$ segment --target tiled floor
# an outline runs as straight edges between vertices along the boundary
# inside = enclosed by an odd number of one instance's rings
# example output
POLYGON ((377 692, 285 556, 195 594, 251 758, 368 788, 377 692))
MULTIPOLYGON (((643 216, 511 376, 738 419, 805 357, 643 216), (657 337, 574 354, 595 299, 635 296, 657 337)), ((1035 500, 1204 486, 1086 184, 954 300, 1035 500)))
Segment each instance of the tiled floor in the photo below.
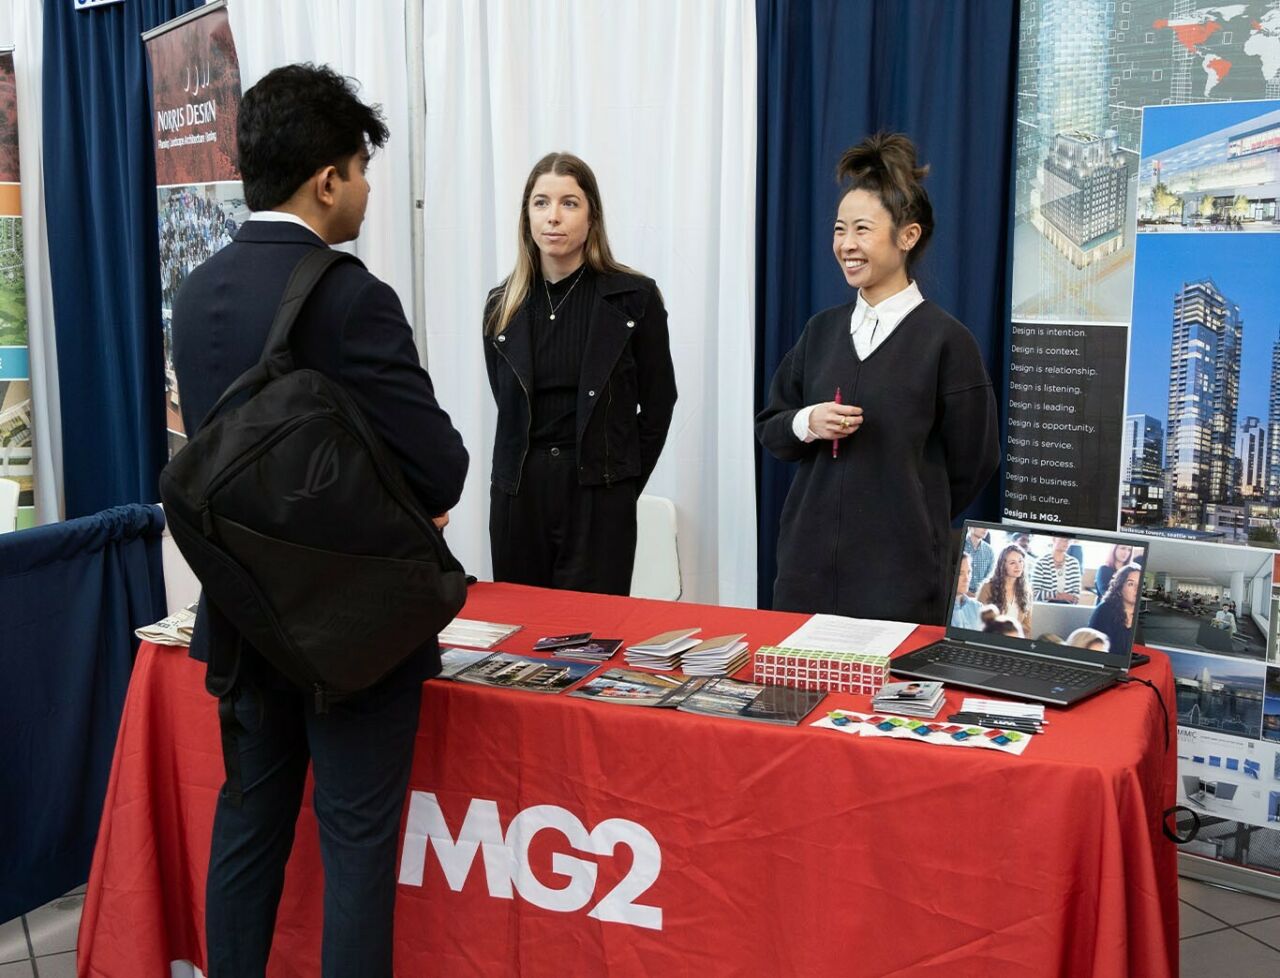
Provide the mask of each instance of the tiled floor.
MULTIPOLYGON (((1242 893, 1186 879, 1180 879, 1181 972, 1184 978, 1276 978, 1280 973, 1280 901, 1242 893)), ((64 897, 0 927, 0 978, 75 978, 75 944, 82 906, 84 887, 64 897)))
POLYGON ((76 978, 75 952, 77 933, 84 900, 84 886, 65 896, 31 912, 21 918, 0 925, 0 978, 76 978))

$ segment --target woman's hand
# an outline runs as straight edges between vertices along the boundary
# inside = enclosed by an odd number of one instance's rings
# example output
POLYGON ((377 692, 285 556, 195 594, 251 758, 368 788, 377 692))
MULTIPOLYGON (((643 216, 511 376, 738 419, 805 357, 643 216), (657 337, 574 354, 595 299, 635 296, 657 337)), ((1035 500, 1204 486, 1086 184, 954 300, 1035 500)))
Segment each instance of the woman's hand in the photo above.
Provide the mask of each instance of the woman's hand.
POLYGON ((810 414, 808 425, 810 431, 817 439, 832 440, 842 439, 854 433, 863 422, 863 413, 860 407, 829 402, 816 404, 810 414))
POLYGON ((447 511, 432 518, 432 522, 439 530, 443 531, 449 522, 449 512, 447 511))

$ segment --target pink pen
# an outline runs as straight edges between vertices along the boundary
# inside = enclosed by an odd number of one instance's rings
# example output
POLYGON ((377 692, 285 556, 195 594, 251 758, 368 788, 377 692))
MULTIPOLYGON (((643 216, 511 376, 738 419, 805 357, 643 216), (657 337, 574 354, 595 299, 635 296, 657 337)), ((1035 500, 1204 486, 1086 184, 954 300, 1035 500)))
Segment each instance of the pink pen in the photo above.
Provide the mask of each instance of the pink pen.
MULTIPOLYGON (((832 439, 832 458, 834 459, 838 458, 838 451, 839 443, 838 439, 832 439)), ((834 404, 842 404, 842 398, 840 386, 837 386, 834 397, 834 404)))

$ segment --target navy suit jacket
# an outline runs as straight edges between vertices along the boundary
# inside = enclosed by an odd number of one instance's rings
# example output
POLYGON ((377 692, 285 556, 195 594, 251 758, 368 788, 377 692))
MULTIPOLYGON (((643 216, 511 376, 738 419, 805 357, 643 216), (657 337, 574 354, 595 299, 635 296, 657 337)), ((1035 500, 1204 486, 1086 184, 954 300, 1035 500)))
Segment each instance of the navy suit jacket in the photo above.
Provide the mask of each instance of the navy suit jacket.
MULTIPOLYGON (((297 367, 316 369, 345 388, 398 461, 410 487, 430 516, 452 509, 460 498, 469 460, 461 438, 436 400, 430 378, 420 365, 410 329, 395 291, 358 264, 344 262, 328 270, 301 311, 290 341, 297 367)), ((243 224, 234 241, 189 274, 175 298, 172 325, 173 358, 185 430, 193 434, 225 389, 259 359, 287 280, 297 264, 311 249, 328 247, 314 232, 294 223, 252 220, 243 224)), ((208 664, 207 687, 218 696, 234 685, 239 659, 240 635, 203 597, 190 653, 208 664)), ((424 678, 439 672, 439 654, 434 637, 419 651, 424 678)))

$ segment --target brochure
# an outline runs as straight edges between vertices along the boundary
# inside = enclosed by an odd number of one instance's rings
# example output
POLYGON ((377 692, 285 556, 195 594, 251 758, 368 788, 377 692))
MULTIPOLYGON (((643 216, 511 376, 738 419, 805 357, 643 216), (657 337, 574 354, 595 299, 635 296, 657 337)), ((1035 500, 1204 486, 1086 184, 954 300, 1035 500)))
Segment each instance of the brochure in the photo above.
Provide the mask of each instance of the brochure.
POLYGON ((195 602, 153 624, 135 629, 135 636, 139 639, 161 645, 178 646, 189 646, 194 627, 198 602, 195 602))
POLYGON ((558 654, 563 657, 599 663, 611 658, 622 644, 621 639, 610 639, 599 638, 579 644, 558 648, 558 654))
POLYGON ((873 709, 900 715, 931 718, 937 716, 945 700, 945 691, 941 682, 933 681, 889 682, 875 694, 872 701, 873 709))
POLYGON ((589 663, 563 659, 526 656, 503 652, 496 652, 459 671, 455 677, 458 681, 482 684, 502 688, 551 693, 562 692, 592 672, 595 666, 589 663))
POLYGON ((826 693, 818 690, 803 690, 789 687, 767 686, 722 677, 704 680, 704 685, 689 695, 677 706, 678 710, 709 716, 725 717, 795 726, 825 698, 826 693))
POLYGON ((682 702, 677 708, 682 711, 704 715, 739 718, 744 708, 748 706, 765 687, 756 684, 724 678, 716 678, 707 681, 705 685, 682 702))
POLYGON ((542 651, 560 648, 564 646, 574 646, 588 641, 591 637, 592 632, 583 632, 570 634, 543 637, 536 640, 533 646, 534 651, 542 651))
POLYGON ((666 706, 669 697, 684 686, 688 677, 678 674, 656 674, 614 667, 591 679, 568 694, 598 701, 636 706, 666 706))
POLYGON ((437 678, 448 679, 454 679, 458 672, 488 657, 492 653, 481 651, 441 647, 442 670, 437 678))
POLYGON ((768 684, 740 714, 745 719, 778 724, 796 726, 826 698, 826 692, 821 690, 808 690, 768 684))

